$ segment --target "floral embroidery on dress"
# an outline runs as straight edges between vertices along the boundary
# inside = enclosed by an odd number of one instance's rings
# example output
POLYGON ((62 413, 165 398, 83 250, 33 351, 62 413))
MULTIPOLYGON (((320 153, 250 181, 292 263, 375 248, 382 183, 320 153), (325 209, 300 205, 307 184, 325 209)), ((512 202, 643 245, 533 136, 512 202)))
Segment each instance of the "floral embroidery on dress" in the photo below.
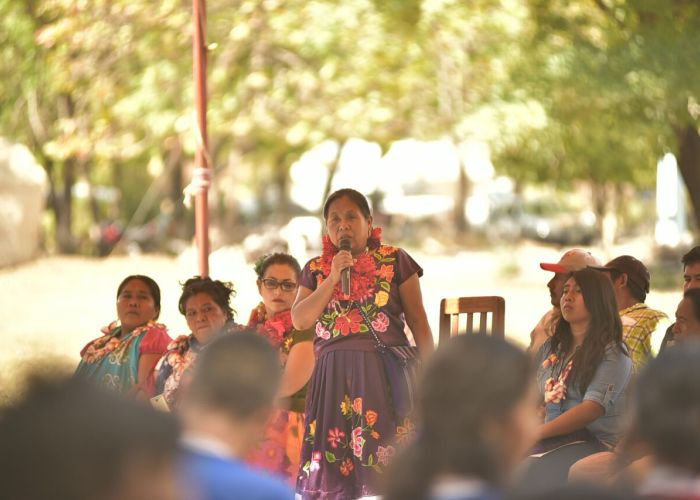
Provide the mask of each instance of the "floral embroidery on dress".
POLYGON ((172 371, 165 381, 163 388, 163 396, 171 409, 175 406, 177 398, 177 392, 180 386, 183 375, 194 363, 200 350, 192 348, 196 340, 193 335, 181 335, 168 345, 168 351, 161 362, 170 366, 172 371))
MULTIPOLYGON (((323 455, 320 451, 313 451, 310 460, 305 463, 302 469, 308 476, 311 472, 319 470, 324 459, 327 464, 336 464, 342 475, 347 476, 354 470, 355 466, 370 467, 379 473, 383 473, 383 467, 387 466, 395 453, 395 447, 376 445, 377 453, 367 452, 367 445, 371 442, 374 446, 382 436, 374 428, 379 418, 379 414, 375 410, 363 408, 363 399, 359 397, 352 399, 347 393, 339 405, 342 416, 350 423, 351 430, 349 435, 338 427, 328 429, 325 439, 329 446, 323 455)), ((412 439, 415 432, 414 424, 409 418, 405 418, 401 426, 397 427, 397 433, 396 438, 398 443, 405 443, 412 439)), ((309 429, 305 440, 313 445, 316 438, 316 421, 309 423, 309 429)))
POLYGON ((396 439, 397 443, 402 445, 408 443, 412 441, 415 435, 415 426, 410 418, 405 417, 401 425, 397 426, 397 435, 396 439))
MULTIPOLYGON (((388 304, 395 274, 396 256, 397 248, 381 244, 381 228, 375 228, 369 241, 367 250, 357 258, 351 270, 351 292, 348 297, 341 293, 340 284, 336 285, 328 307, 322 314, 316 325, 316 336, 326 340, 340 336, 369 332, 368 326, 364 323, 360 313, 352 304, 360 305, 376 332, 386 332, 390 325, 389 317, 379 309, 388 304)), ((322 255, 310 262, 309 267, 315 274, 317 285, 321 284, 330 273, 332 259, 338 251, 328 236, 324 236, 322 255)))

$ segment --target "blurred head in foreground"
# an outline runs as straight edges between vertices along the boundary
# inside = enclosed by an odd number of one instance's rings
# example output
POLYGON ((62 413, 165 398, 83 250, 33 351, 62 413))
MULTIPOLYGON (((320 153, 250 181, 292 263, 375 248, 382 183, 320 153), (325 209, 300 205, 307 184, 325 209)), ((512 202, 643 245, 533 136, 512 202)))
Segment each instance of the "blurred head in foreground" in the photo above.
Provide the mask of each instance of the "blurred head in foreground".
POLYGON ((0 483, 7 498, 30 500, 49 499, 94 500, 113 499, 136 500, 171 500, 179 498, 176 491, 174 462, 177 450, 178 426, 170 415, 160 413, 141 402, 123 399, 117 395, 105 392, 78 379, 52 380, 34 377, 29 384, 29 389, 23 399, 4 409, 0 415, 0 483))
POLYGON ((640 374, 637 382, 633 410, 632 436, 650 448, 656 464, 696 477, 700 476, 700 341, 690 340, 667 349, 649 363, 640 374))
POLYGON ((266 339, 249 330, 218 337, 198 357, 190 383, 183 394, 182 411, 186 432, 209 436, 226 443, 232 455, 241 457, 254 446, 260 438, 272 411, 274 399, 279 387, 281 372, 278 355, 266 339))
POLYGON ((415 442, 399 455, 387 483, 387 499, 429 498, 432 492, 439 496, 440 483, 447 479, 471 479, 480 482, 486 489, 499 488, 534 443, 536 397, 532 386, 530 361, 526 354, 518 348, 502 340, 486 336, 462 335, 453 338, 440 346, 425 368, 419 396, 420 431, 415 442))

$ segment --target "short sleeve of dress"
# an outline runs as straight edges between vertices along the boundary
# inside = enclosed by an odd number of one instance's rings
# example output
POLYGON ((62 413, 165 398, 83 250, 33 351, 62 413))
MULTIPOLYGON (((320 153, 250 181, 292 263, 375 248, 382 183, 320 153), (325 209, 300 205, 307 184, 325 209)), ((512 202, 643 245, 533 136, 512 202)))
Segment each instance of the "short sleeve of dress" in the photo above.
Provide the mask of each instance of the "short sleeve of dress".
POLYGON ((305 330, 294 330, 292 334, 292 340, 290 348, 299 343, 306 341, 313 341, 315 338, 315 331, 312 329, 307 329, 305 330))
POLYGON ((149 329, 145 335, 139 346, 139 350, 140 354, 163 354, 167 351, 168 345, 172 342, 172 338, 168 335, 166 330, 163 328, 154 327, 149 329))
POLYGON ((597 369, 589 385, 583 398, 584 401, 588 400, 597 402, 603 407, 607 414, 613 403, 617 400, 618 396, 624 392, 630 380, 632 372, 632 363, 631 358, 622 352, 619 348, 611 346, 607 348, 603 359, 597 369))
POLYGON ((315 290, 317 287, 316 278, 311 268, 311 263, 318 258, 313 259, 306 263, 299 278, 299 284, 311 290, 315 290))
POLYGON ((422 277, 424 271, 417 262, 403 249, 398 249, 396 253, 396 261, 395 282, 400 285, 414 274, 418 273, 418 277, 422 277))

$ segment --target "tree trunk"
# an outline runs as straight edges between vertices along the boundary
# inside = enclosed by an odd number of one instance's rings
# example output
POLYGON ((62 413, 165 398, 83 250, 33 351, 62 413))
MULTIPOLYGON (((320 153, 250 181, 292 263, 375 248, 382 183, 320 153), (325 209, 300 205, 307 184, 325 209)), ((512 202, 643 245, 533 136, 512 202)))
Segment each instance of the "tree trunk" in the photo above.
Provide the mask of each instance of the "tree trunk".
POLYGON ((466 167, 461 159, 459 161, 459 176, 458 180, 457 191, 455 194, 455 204, 453 213, 455 228, 457 234, 464 234, 468 229, 468 224, 465 213, 465 206, 469 192, 469 180, 466 173, 466 167))
POLYGON ((185 208, 182 200, 184 187, 183 172, 183 161, 184 161, 182 145, 178 137, 173 137, 166 141, 168 148, 166 153, 165 166, 164 170, 167 176, 166 182, 168 186, 166 190, 172 212, 172 218, 167 232, 169 237, 174 236, 181 239, 187 238, 191 236, 190 231, 185 221, 185 208))
POLYGON ((692 206, 696 233, 700 227, 700 136, 695 125, 690 125, 678 132, 679 144, 679 153, 677 159, 679 168, 688 192, 692 206))
POLYGON ((274 180, 277 190, 277 199, 278 197, 277 212, 275 218, 279 223, 283 223, 287 221, 290 215, 289 177, 289 167, 287 169, 288 155, 284 153, 278 155, 274 165, 274 180))
POLYGON ((76 242, 72 230, 72 190, 75 180, 75 165, 73 159, 67 159, 63 166, 63 183, 61 192, 56 196, 55 203, 56 226, 57 248, 60 253, 75 253, 76 249, 76 242))

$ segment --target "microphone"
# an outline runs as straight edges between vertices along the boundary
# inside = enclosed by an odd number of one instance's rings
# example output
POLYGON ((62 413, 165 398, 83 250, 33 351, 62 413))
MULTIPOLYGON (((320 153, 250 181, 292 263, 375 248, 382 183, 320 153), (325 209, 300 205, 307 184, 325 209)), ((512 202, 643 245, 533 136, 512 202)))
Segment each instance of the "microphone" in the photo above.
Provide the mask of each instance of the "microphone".
MULTIPOLYGON (((341 287, 343 295, 350 295, 350 266, 341 271, 341 287)), ((350 238, 342 238, 339 243, 339 250, 351 251, 351 242, 350 238)))

